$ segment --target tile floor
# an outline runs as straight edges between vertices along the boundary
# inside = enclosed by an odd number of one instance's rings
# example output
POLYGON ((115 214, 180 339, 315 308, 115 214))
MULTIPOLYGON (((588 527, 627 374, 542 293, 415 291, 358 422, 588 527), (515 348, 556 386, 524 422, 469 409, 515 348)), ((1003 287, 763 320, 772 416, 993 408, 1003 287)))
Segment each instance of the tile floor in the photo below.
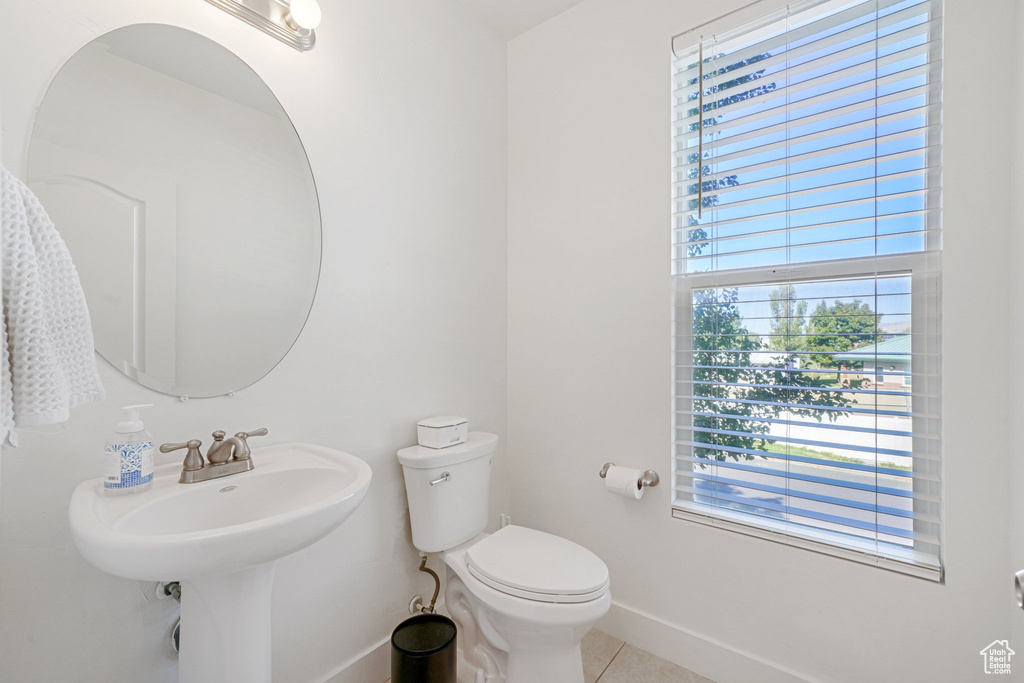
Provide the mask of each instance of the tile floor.
POLYGON ((582 640, 582 654, 585 683, 707 683, 714 683, 714 681, 658 657, 594 628, 582 640))
POLYGON ((585 683, 635 683, 641 681, 645 683, 715 683, 708 679, 613 637, 594 628, 582 641, 582 649, 585 683))

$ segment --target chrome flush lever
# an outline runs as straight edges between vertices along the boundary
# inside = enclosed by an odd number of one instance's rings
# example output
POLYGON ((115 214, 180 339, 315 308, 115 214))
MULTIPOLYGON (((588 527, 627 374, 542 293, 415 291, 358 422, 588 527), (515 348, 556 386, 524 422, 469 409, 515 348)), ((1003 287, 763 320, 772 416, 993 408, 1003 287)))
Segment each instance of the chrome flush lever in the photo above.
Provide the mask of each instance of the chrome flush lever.
POLYGON ((430 486, 434 486, 441 483, 451 480, 452 477, 448 471, 445 471, 440 478, 433 480, 429 482, 430 486))

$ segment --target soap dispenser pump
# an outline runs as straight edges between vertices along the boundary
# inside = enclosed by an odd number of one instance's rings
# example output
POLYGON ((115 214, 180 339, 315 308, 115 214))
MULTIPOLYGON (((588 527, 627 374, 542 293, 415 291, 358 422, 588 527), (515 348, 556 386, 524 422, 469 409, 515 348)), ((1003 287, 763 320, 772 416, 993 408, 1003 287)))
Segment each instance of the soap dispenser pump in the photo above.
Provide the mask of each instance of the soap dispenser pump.
POLYGON ((105 468, 104 487, 108 495, 118 495, 145 490, 152 486, 154 467, 154 444, 152 435, 145 431, 144 425, 140 418, 140 410, 150 407, 152 404, 124 406, 122 419, 117 425, 116 431, 107 441, 105 447, 105 468))

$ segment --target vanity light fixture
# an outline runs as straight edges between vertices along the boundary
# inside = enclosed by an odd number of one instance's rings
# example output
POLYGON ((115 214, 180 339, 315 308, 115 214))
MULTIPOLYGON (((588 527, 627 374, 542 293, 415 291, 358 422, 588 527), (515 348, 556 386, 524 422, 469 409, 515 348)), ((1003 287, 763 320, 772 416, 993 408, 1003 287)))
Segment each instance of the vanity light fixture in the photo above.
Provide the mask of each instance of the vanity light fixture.
POLYGON ((305 31, 311 31, 319 26, 322 18, 322 12, 317 0, 291 0, 289 12, 285 17, 286 23, 295 30, 300 32, 305 31))
POLYGON ((314 47, 316 38, 313 30, 320 24, 322 13, 317 0, 247 0, 205 0, 247 23, 259 29, 299 51, 308 51, 314 47))

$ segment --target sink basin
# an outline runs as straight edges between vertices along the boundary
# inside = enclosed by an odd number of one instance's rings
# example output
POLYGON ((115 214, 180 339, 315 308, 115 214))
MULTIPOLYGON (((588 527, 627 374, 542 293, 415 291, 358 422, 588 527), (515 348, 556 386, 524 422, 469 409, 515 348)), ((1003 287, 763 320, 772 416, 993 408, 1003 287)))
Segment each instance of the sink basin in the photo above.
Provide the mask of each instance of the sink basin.
POLYGON ((340 525, 359 506, 370 484, 371 470, 362 460, 337 450, 309 444, 293 443, 255 448, 252 452, 254 470, 200 483, 179 484, 180 463, 156 467, 153 486, 145 492, 113 497, 104 494, 102 479, 89 480, 77 486, 70 503, 70 521, 77 548, 90 563, 108 573, 125 578, 158 581, 182 581, 214 573, 229 573, 275 560, 312 544, 340 525))
POLYGON ((182 623, 179 680, 191 683, 257 683, 270 680, 270 599, 275 561, 323 538, 348 518, 364 499, 373 473, 368 465, 354 456, 326 447, 301 443, 289 443, 252 449, 254 470, 199 483, 179 484, 180 463, 156 467, 152 488, 144 492, 113 497, 104 494, 102 477, 81 483, 72 495, 68 514, 75 542, 82 555, 97 568, 120 577, 149 581, 180 581, 182 588, 182 623))

